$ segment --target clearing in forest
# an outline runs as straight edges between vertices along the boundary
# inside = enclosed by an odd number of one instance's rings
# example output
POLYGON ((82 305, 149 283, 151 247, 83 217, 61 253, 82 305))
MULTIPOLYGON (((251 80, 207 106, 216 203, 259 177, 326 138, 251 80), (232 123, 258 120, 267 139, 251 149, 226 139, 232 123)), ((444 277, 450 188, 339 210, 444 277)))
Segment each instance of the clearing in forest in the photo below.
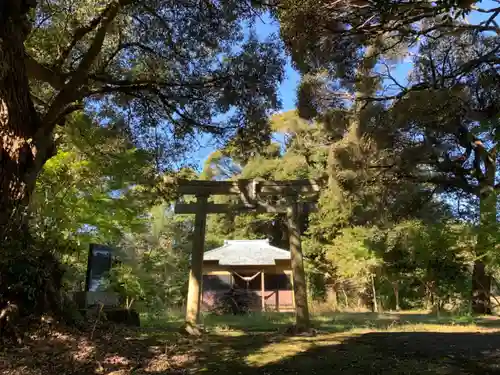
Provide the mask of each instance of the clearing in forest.
POLYGON ((416 314, 388 314, 382 315, 351 313, 315 317, 315 324, 321 329, 315 337, 293 337, 286 335, 284 327, 293 316, 270 314, 247 317, 209 317, 204 320, 209 333, 201 338, 182 337, 171 329, 174 325, 149 320, 141 329, 103 329, 95 331, 94 340, 89 340, 89 335, 72 332, 57 332, 53 329, 30 339, 24 348, 9 348, 0 354, 0 374, 197 374, 333 374, 500 374, 500 322, 495 319, 465 319, 416 314))

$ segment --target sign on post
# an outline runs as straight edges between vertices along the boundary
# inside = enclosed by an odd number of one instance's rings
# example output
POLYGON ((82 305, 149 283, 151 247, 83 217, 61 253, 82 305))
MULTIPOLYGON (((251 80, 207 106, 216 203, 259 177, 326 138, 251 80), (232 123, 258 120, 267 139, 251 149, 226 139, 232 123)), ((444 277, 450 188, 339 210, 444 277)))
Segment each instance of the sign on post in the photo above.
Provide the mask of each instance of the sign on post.
POLYGON ((111 270, 112 265, 113 249, 108 246, 97 244, 90 244, 89 248, 87 270, 85 290, 87 292, 94 292, 102 290, 107 273, 111 270))

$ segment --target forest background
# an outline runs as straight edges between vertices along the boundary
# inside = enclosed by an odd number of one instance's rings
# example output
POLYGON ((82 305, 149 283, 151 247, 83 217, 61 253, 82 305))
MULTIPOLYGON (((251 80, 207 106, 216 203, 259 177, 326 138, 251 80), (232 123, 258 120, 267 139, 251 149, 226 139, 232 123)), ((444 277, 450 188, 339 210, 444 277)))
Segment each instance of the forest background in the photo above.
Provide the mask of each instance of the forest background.
MULTIPOLYGON (((109 287, 148 310, 161 311, 183 304, 186 292, 193 217, 173 215, 176 188, 169 183, 172 177, 215 180, 246 178, 277 179, 316 179, 323 184, 317 212, 303 214, 303 242, 311 301, 328 301, 333 308, 444 309, 489 313, 500 270, 497 191, 499 158, 496 152, 500 122, 500 41, 498 0, 475 3, 447 1, 405 3, 396 1, 348 1, 208 2, 56 0, 5 9, 0 17, 1 77, 0 101, 8 109, 0 120, 4 142, 2 148, 1 232, 7 248, 1 267, 7 281, 1 303, 20 297, 19 290, 33 290, 21 298, 34 310, 44 308, 54 288, 69 293, 83 289, 89 243, 104 243, 119 249, 122 263, 111 272, 109 287), (15 231, 24 231, 21 241, 15 231)), ((269 238, 277 247, 288 248, 284 217, 266 214, 211 215, 207 225, 207 250, 221 245, 224 239, 269 238)))

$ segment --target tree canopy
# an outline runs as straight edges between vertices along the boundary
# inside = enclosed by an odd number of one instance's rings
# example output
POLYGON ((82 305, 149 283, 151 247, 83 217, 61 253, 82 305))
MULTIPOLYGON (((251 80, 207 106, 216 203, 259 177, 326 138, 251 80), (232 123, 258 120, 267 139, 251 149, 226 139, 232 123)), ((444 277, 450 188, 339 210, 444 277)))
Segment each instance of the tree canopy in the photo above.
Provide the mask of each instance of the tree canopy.
POLYGON ((175 162, 182 162, 181 153, 200 133, 208 133, 248 148, 253 148, 269 140, 269 126, 267 119, 269 111, 279 107, 277 87, 283 76, 284 60, 278 39, 259 40, 254 30, 245 27, 261 12, 245 2, 165 1, 60 1, 21 2, 9 1, 2 15, 2 50, 1 97, 10 110, 1 125, 7 141, 1 146, 11 162, 3 167, 5 185, 2 189, 5 223, 17 208, 25 207, 35 181, 45 162, 56 153, 57 142, 54 138, 55 126, 71 127, 73 123, 67 117, 76 111, 83 111, 102 126, 110 125, 128 134, 130 141, 138 148, 154 151, 157 172, 162 173, 175 162))

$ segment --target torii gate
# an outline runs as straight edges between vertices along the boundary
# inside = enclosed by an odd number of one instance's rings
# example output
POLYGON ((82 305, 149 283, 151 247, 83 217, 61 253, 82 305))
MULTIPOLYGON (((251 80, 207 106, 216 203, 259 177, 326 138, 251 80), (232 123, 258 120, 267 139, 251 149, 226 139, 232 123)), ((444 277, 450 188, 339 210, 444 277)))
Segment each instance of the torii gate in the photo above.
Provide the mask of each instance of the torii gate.
POLYGON ((320 187, 315 181, 309 180, 270 181, 250 180, 220 181, 185 180, 179 179, 177 192, 181 195, 194 195, 198 199, 193 203, 175 203, 175 214, 195 214, 195 223, 193 240, 186 313, 186 324, 194 328, 199 321, 203 267, 203 259, 205 236, 206 216, 210 213, 247 212, 276 213, 286 213, 288 222, 289 238, 293 279, 293 289, 295 298, 296 326, 297 330, 304 331, 310 329, 310 323, 307 299, 307 292, 301 245, 299 222, 299 214, 304 204, 310 203, 316 200, 320 187), (208 202, 209 195, 235 195, 240 197, 240 202, 236 204, 219 204, 208 202), (268 204, 264 199, 270 197, 283 197, 287 200, 285 204, 268 204), (299 196, 306 197, 306 200, 299 201, 299 196))

